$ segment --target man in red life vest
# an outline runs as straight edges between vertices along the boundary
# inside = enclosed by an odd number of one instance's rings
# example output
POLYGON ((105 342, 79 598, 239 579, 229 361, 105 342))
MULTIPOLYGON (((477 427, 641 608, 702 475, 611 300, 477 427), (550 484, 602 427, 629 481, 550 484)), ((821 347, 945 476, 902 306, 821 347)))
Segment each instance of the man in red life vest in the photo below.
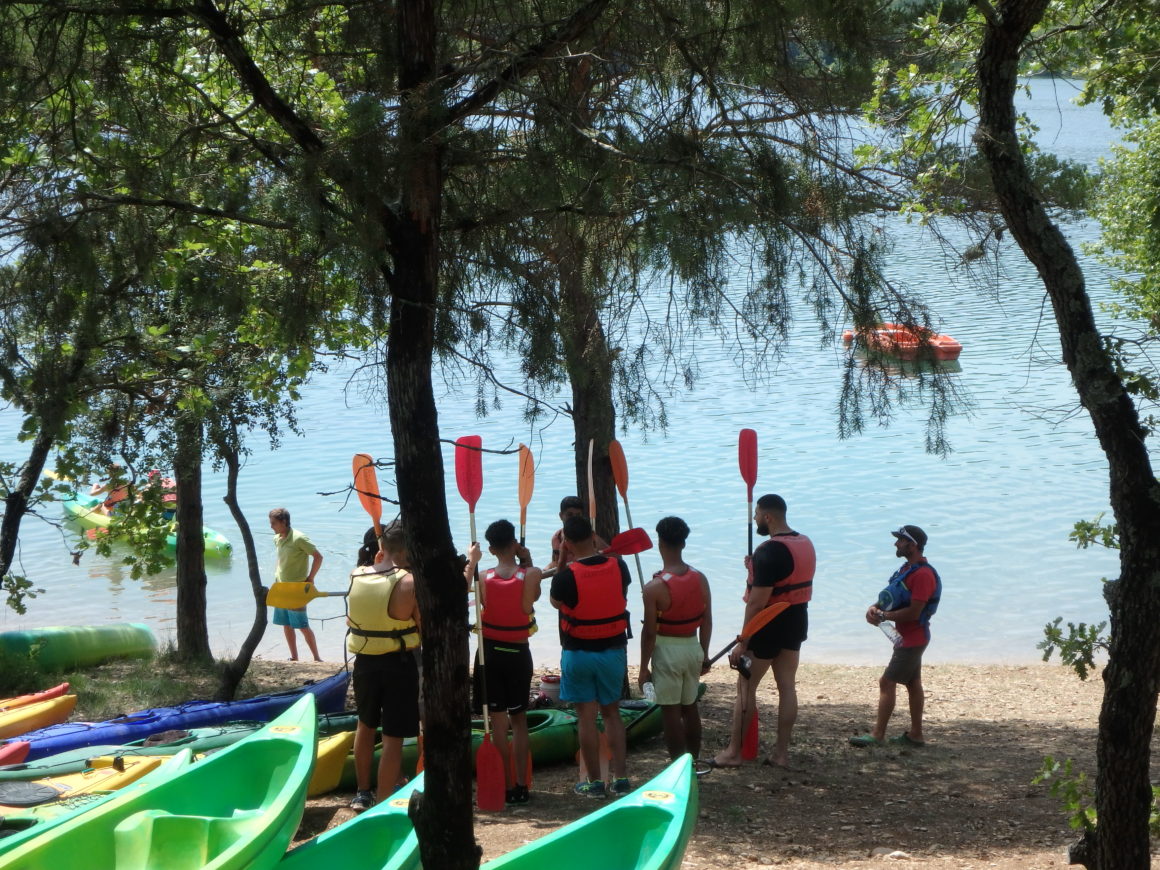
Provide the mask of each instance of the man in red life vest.
POLYGON ((664 566, 644 588, 643 597, 645 613, 641 642, 641 660, 638 682, 642 689, 646 682, 653 682, 657 701, 661 707, 666 744, 670 757, 675 760, 687 751, 695 758, 700 756, 702 725, 697 702, 700 676, 707 672, 712 629, 710 587, 705 575, 683 561, 683 552, 690 529, 682 519, 673 516, 662 519, 656 526, 658 547, 664 566))
POLYGON ((870 625, 881 625, 885 621, 894 621, 897 635, 893 654, 879 682, 880 691, 875 725, 870 733, 850 738, 850 744, 860 748, 886 743, 886 729, 895 706, 897 685, 907 686, 911 722, 909 730, 889 739, 889 743, 907 746, 923 746, 925 741, 922 722, 925 698, 921 672, 922 656, 930 640, 929 622, 941 599, 942 584, 938 573, 926 560, 924 551, 928 538, 922 529, 914 525, 905 525, 892 532, 897 556, 907 560, 892 576, 874 604, 868 608, 865 618, 870 625))
POLYGON ((754 517, 758 535, 769 536, 745 561, 749 574, 746 596, 745 624, 767 606, 786 600, 790 606, 746 641, 735 645, 730 655, 731 666, 737 667, 742 657, 747 655, 752 661, 749 675, 739 674, 729 745, 713 759, 714 766, 737 767, 742 763, 741 751, 745 729, 755 705, 756 689, 766 672, 772 668, 778 692, 777 738, 773 755, 768 759, 775 765, 788 768, 788 748, 797 713, 796 679, 801 645, 808 633, 808 602, 811 597, 816 558, 813 545, 808 537, 790 528, 786 521, 787 505, 779 495, 767 494, 757 500, 754 517))
POLYGON ((632 789, 626 774, 626 749, 624 725, 619 714, 619 702, 627 670, 626 652, 629 629, 627 590, 632 581, 627 565, 618 557, 599 554, 591 525, 584 516, 570 516, 564 523, 563 533, 576 558, 553 577, 550 590, 551 603, 559 612, 562 651, 560 699, 576 704, 580 750, 589 778, 574 787, 578 794, 596 798, 627 793, 632 789), (599 772, 599 734, 596 719, 600 711, 611 752, 611 782, 607 793, 599 772))
MULTIPOLYGON (((496 742, 502 756, 507 778, 506 803, 519 804, 528 803, 527 766, 529 743, 527 712, 533 665, 528 638, 536 628, 533 605, 541 595, 542 572, 533 566, 529 551, 517 542, 514 525, 506 519, 490 524, 485 533, 490 553, 498 558, 497 566, 487 570, 480 579, 481 633, 484 652, 487 703, 496 742), (515 769, 510 761, 507 735, 510 722, 515 769)), ((469 553, 466 575, 469 587, 473 581, 481 555, 479 546, 473 543, 469 553)), ((473 680, 476 709, 481 709, 481 673, 477 656, 473 680)))

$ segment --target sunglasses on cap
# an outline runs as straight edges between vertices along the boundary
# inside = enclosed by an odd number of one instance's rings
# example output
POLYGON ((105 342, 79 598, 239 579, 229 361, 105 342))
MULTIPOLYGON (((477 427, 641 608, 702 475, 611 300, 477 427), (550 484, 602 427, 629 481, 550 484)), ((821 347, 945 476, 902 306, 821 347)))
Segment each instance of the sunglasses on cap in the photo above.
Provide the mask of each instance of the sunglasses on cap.
POLYGON ((904 538, 918 546, 917 540, 903 527, 891 533, 896 537, 904 538))

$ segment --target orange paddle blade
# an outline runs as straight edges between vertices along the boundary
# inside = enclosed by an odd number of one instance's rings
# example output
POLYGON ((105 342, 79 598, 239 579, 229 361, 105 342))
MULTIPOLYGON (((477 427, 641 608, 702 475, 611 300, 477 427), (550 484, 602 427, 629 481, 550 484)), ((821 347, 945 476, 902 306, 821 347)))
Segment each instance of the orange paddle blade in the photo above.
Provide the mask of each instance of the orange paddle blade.
POLYGON ((535 478, 535 471, 534 458, 530 449, 521 443, 519 449, 519 472, 518 495, 520 510, 521 544, 522 544, 523 532, 526 522, 527 508, 533 494, 535 478))
POLYGON ((783 601, 769 605, 749 620, 743 628, 740 636, 743 640, 750 638, 776 617, 789 607, 789 602, 783 601))
POLYGON ((418 752, 416 766, 416 775, 424 770, 425 762, 424 754, 423 735, 420 733, 417 737, 417 750, 418 752))
POLYGON ((364 509, 371 518, 378 534, 382 511, 382 504, 379 494, 379 487, 373 458, 369 454, 362 453, 353 455, 352 465, 355 490, 364 509))
POLYGON ((627 492, 629 481, 629 474, 626 459, 622 448, 616 440, 611 440, 608 447, 609 457, 616 486, 622 498, 627 499, 627 492))
POLYGON ((481 810, 495 812, 502 811, 505 806, 505 789, 506 781, 502 756, 497 746, 491 742, 490 734, 485 733, 476 755, 476 771, 477 805, 481 810))

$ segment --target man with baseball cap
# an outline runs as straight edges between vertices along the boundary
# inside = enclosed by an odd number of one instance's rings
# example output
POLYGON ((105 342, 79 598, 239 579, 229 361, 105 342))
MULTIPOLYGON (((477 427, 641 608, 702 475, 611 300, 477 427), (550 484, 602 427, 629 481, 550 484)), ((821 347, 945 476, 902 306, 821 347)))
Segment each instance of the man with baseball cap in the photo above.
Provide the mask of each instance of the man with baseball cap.
POLYGON ((895 539, 896 555, 907 560, 894 574, 866 613, 867 623, 877 626, 886 621, 894 622, 897 632, 894 653, 879 682, 880 691, 875 725, 870 733, 850 738, 851 746, 867 747, 886 743, 886 728, 895 706, 897 685, 907 686, 911 721, 909 730, 888 740, 892 744, 921 747, 924 743, 922 724, 925 697, 921 679, 922 656, 930 640, 929 622, 940 602, 942 585, 938 574, 925 558, 924 551, 928 538, 922 529, 914 525, 904 525, 891 533, 895 539))

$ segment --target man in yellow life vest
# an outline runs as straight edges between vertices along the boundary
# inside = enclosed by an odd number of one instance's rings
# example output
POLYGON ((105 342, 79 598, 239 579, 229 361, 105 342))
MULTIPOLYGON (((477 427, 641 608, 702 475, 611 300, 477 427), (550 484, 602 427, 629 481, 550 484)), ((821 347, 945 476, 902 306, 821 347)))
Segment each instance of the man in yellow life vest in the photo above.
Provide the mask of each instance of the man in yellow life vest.
POLYGON ((397 522, 383 530, 380 554, 374 565, 358 568, 352 573, 348 604, 348 626, 347 649, 355 657, 352 675, 358 721, 354 746, 357 790, 350 807, 358 813, 376 804, 376 794, 371 789, 371 770, 377 729, 382 728, 382 752, 377 773, 377 800, 383 800, 397 788, 400 778, 403 740, 419 733, 419 671, 415 653, 420 643, 420 619, 410 562, 401 527, 397 522))

